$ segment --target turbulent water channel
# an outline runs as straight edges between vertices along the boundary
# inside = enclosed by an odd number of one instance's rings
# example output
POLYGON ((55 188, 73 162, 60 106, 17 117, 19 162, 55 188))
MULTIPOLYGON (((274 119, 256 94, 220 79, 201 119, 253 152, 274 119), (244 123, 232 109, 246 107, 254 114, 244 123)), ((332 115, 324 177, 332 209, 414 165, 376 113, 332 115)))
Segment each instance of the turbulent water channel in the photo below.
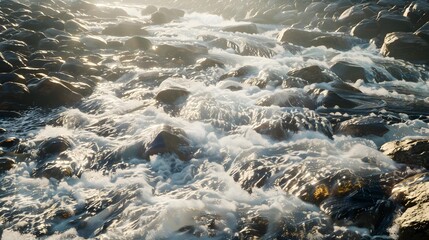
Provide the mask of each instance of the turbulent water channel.
MULTIPOLYGON (((428 136, 429 88, 427 66, 380 55, 380 47, 367 41, 355 41, 350 48, 339 49, 327 46, 303 46, 281 43, 278 36, 286 25, 255 23, 256 33, 238 32, 229 28, 248 23, 208 13, 186 11, 184 16, 164 24, 149 24, 143 28, 157 58, 143 50, 92 49, 87 56, 88 61, 98 58, 96 65, 116 74, 116 78, 100 78, 94 92, 76 104, 51 108, 34 107, 21 111, 19 118, 0 118, 0 127, 7 130, 0 138, 14 137, 20 141, 16 146, 0 148, 2 154, 14 159, 16 166, 0 174, 0 229, 4 239, 258 239, 396 239, 398 230, 395 220, 403 211, 402 205, 394 201, 390 194, 393 186, 408 176, 427 171, 422 168, 397 163, 379 150, 384 143, 405 138, 424 138, 428 136), (332 72, 332 66, 338 62, 356 64, 364 73, 352 81, 344 81, 332 72), (297 70, 318 65, 327 81, 312 81, 297 70), (351 119, 362 119, 361 123, 350 129, 340 124, 351 119)), ((81 21, 88 31, 74 35, 82 39, 89 36, 109 42, 123 42, 130 38, 101 33, 106 27, 122 22, 148 22, 151 15, 141 15, 144 5, 103 2, 96 6, 123 8, 130 15, 111 18, 92 18, 82 15, 81 21)))

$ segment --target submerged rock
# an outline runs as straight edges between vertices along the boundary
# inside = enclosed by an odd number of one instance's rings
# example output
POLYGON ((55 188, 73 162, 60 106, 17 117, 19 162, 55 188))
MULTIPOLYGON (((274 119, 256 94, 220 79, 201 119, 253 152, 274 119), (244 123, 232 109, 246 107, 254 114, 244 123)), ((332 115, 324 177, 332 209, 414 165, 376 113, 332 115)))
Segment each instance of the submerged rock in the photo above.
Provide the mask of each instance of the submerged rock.
POLYGON ((389 142, 384 144, 380 149, 383 153, 390 157, 395 161, 401 163, 416 165, 424 167, 429 168, 429 139, 405 139, 407 140, 395 141, 389 142))

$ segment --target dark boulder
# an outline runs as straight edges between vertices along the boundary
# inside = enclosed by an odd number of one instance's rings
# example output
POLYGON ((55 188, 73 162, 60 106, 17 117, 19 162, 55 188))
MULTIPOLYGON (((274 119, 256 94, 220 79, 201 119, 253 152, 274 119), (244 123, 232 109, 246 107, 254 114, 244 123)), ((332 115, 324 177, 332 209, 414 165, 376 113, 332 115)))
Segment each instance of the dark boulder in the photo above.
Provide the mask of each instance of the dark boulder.
POLYGON ((132 50, 149 50, 152 46, 152 45, 151 41, 145 38, 137 36, 134 36, 134 37, 127 39, 124 44, 125 48, 132 50))
POLYGON ((358 39, 344 34, 336 33, 326 33, 306 30, 293 28, 283 29, 278 35, 277 38, 278 41, 284 43, 289 43, 305 47, 318 46, 325 46, 329 48, 333 48, 339 50, 345 50, 349 49, 355 45, 362 42, 358 39))
POLYGON ((20 29, 18 33, 13 34, 12 38, 16 40, 22 41, 29 45, 37 46, 40 40, 44 38, 46 38, 45 37, 44 33, 40 32, 32 31, 33 30, 20 29))
POLYGON ((298 107, 305 108, 314 109, 315 106, 313 101, 308 95, 303 92, 294 90, 286 90, 284 91, 275 93, 261 98, 257 100, 256 105, 261 106, 270 106, 275 105, 281 107, 298 107))
POLYGON ((0 157, 0 173, 4 171, 7 171, 11 169, 15 166, 16 163, 14 159, 6 157, 0 157))
POLYGON ((158 45, 154 47, 154 53, 155 53, 161 57, 169 59, 177 59, 181 60, 186 64, 193 64, 197 61, 195 60, 202 55, 204 55, 208 54, 208 50, 207 47, 200 45, 195 44, 193 45, 184 44, 182 45, 174 45, 161 44, 163 45, 158 45))
POLYGON ((23 53, 27 53, 29 50, 28 46, 25 42, 16 40, 8 40, 0 42, 0 52, 9 51, 19 52, 23 53))
POLYGON ((315 100, 317 108, 322 106, 328 108, 333 108, 337 106, 340 108, 353 108, 359 105, 356 102, 349 100, 339 95, 335 92, 334 91, 316 88, 310 92, 312 96, 315 100))
POLYGON ((312 46, 311 41, 316 38, 319 37, 328 35, 326 33, 309 31, 300 29, 292 28, 286 28, 288 29, 284 29, 278 34, 277 39, 280 42, 284 42, 293 44, 305 47, 309 47, 312 46))
POLYGON ((336 80, 336 76, 331 73, 326 69, 317 65, 312 65, 314 66, 305 67, 303 68, 293 69, 288 72, 288 75, 293 77, 297 77, 305 80, 309 83, 316 83, 329 82, 335 80, 336 80))
POLYGON ((349 82, 356 82, 356 80, 361 79, 368 83, 370 79, 369 75, 365 69, 365 68, 357 64, 349 62, 343 61, 338 61, 331 66, 330 70, 333 72, 344 81, 349 82))
POLYGON ((377 22, 381 33, 386 34, 392 32, 411 32, 413 31, 413 27, 411 22, 408 18, 401 15, 382 11, 380 11, 376 19, 377 22))
POLYGON ((100 49, 106 49, 107 47, 107 43, 103 38, 94 36, 87 35, 87 36, 82 37, 80 40, 86 48, 91 50, 100 49))
POLYGON ((252 34, 256 34, 258 33, 258 29, 256 25, 257 24, 250 23, 248 24, 243 24, 232 26, 230 26, 222 28, 222 31, 229 32, 238 32, 252 34))
POLYGON ((152 5, 149 5, 147 6, 143 9, 141 11, 141 15, 146 16, 144 15, 149 15, 154 13, 159 10, 158 9, 157 7, 152 5))
POLYGON ((38 49, 41 50, 58 50, 60 43, 57 39, 53 38, 43 38, 45 39, 41 39, 38 44, 38 49))
POLYGON ((342 22, 344 24, 353 24, 357 23, 366 18, 366 15, 363 9, 365 7, 361 4, 359 4, 350 7, 347 9, 338 17, 338 21, 342 22))
POLYGON ((14 66, 14 68, 25 67, 27 62, 27 60, 25 56, 23 54, 11 51, 5 51, 3 52, 2 52, 4 59, 14 66))
POLYGON ((376 20, 374 19, 364 19, 354 26, 351 30, 351 34, 354 36, 365 39, 371 39, 377 36, 380 32, 380 30, 376 20))
POLYGON ((371 135, 382 136, 389 131, 386 123, 382 118, 378 117, 364 116, 366 117, 359 117, 350 119, 340 123, 335 127, 335 133, 337 134, 350 135, 354 137, 363 137, 371 135))
POLYGON ((429 139, 405 139, 407 140, 395 141, 389 142, 384 144, 380 149, 383 153, 390 157, 397 162, 401 163, 410 164, 421 166, 429 168, 429 139))
POLYGON ((26 79, 21 75, 14 73, 0 73, 0 84, 3 84, 7 82, 13 82, 17 83, 26 84, 26 79))
POLYGON ((39 149, 37 155, 40 157, 44 158, 52 156, 55 156, 71 148, 73 145, 71 141, 64 137, 61 136, 57 137, 53 137, 45 140, 39 145, 39 149))
POLYGON ((73 170, 70 166, 62 164, 58 164, 54 162, 48 162, 50 163, 46 163, 39 167, 33 170, 32 175, 32 177, 40 178, 43 177, 49 179, 53 178, 59 181, 67 177, 71 177, 73 174, 73 170))
POLYGON ((5 103, 12 103, 25 104, 29 103, 30 99, 30 92, 26 85, 20 83, 12 82, 7 82, 5 83, 0 85, 0 103, 4 104, 5 103))
POLYGON ((427 54, 429 51, 429 43, 423 39, 416 35, 412 33, 400 32, 393 32, 386 35, 381 51, 384 56, 397 58, 406 60, 410 61, 421 62, 429 62, 429 55, 427 54))
POLYGON ((74 34, 88 31, 87 27, 83 24, 78 22, 78 21, 71 19, 72 20, 67 20, 64 25, 64 30, 67 32, 74 34))
POLYGON ((19 145, 20 141, 21 142, 19 138, 14 137, 10 137, 5 139, 0 140, 0 147, 10 149, 19 145))
POLYGON ((103 30, 102 34, 106 35, 117 36, 122 36, 141 35, 149 35, 149 34, 146 30, 141 28, 143 27, 141 23, 131 22, 122 22, 115 25, 110 25, 103 30))
POLYGON ((11 65, 8 61, 7 61, 3 59, 0 59, 0 73, 8 73, 12 71, 13 69, 12 63, 11 65))
POLYGON ((155 12, 151 14, 151 16, 150 20, 152 24, 157 24, 157 25, 169 23, 170 22, 184 16, 185 12, 182 10, 176 9, 172 9, 161 7, 155 12))
POLYGON ((421 0, 416 0, 418 1, 413 1, 404 11, 404 16, 409 18, 416 27, 419 27, 425 24, 425 23, 429 21, 429 4, 427 1, 421 0))
POLYGON ((39 106, 46 107, 56 107, 66 105, 70 105, 76 103, 82 99, 82 95, 73 91, 69 88, 63 83, 59 80, 54 78, 44 78, 34 84, 29 85, 30 90, 34 103, 39 106))
POLYGON ((416 31, 414 34, 420 37, 428 42, 429 42, 429 22, 428 22, 425 24, 417 30, 416 31))
POLYGON ((257 73, 258 72, 258 68, 254 66, 246 65, 245 66, 239 67, 240 68, 230 70, 229 72, 225 74, 220 77, 220 80, 223 80, 229 78, 242 78, 250 76, 257 73))
POLYGON ((178 101, 182 99, 186 99, 187 97, 190 93, 185 89, 177 87, 171 87, 163 89, 162 89, 156 94, 155 99, 160 102, 167 104, 174 104, 178 101))
POLYGON ((190 142, 186 133, 181 129, 166 125, 162 125, 151 132, 145 144, 145 152, 143 157, 148 159, 152 155, 167 153, 174 153, 178 156, 180 160, 186 161, 191 159, 193 154, 191 149, 190 142))
POLYGON ((277 119, 274 119, 257 124, 252 128, 260 134, 267 135, 274 139, 281 140, 287 138, 296 133, 300 131, 314 131, 322 133, 331 139, 332 135, 332 130, 331 125, 328 120, 318 115, 313 111, 306 109, 299 110, 299 107, 290 111, 283 113, 281 117, 277 119))
POLYGON ((74 76, 87 74, 90 70, 90 66, 77 59, 73 58, 68 58, 65 63, 64 62, 59 70, 70 74, 74 76))

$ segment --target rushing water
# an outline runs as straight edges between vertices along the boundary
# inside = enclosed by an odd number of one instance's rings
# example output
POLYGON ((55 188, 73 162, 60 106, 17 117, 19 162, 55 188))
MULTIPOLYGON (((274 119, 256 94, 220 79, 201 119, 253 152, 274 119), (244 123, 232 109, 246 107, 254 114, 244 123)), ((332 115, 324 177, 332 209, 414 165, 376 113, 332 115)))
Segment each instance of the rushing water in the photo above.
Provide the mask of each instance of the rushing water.
MULTIPOLYGON (((312 65, 329 66, 338 59, 358 63, 369 69, 380 67, 381 63, 403 66, 419 79, 416 83, 393 78, 381 83, 358 81, 352 85, 363 93, 364 97, 355 96, 363 104, 362 111, 370 116, 372 110, 383 114, 384 98, 399 103, 408 102, 429 101, 429 86, 424 68, 398 60, 383 58, 376 47, 370 44, 359 45, 346 52, 320 47, 310 47, 291 51, 276 43, 276 35, 284 27, 279 25, 258 25, 262 33, 254 35, 219 31, 222 27, 236 25, 236 21, 209 14, 187 13, 183 18, 170 24, 147 26, 152 44, 198 44, 208 46, 210 56, 225 64, 224 68, 212 67, 205 70, 196 70, 191 67, 141 69, 136 61, 126 61, 114 52, 100 51, 108 68, 123 67, 128 70, 115 82, 101 81, 93 94, 74 107, 45 110, 37 109, 26 111, 23 117, 12 121, 0 119, 0 126, 7 129, 9 135, 19 137, 34 158, 37 154, 37 148, 42 141, 51 137, 62 136, 72 142, 72 147, 54 160, 71 168, 75 175, 61 180, 32 177, 37 164, 29 158, 20 158, 16 167, 1 176, 0 223, 4 226, 3 239, 30 239, 43 236, 48 239, 86 238, 113 239, 231 239, 259 229, 265 239, 282 236, 286 239, 324 239, 334 233, 352 232, 358 236, 374 236, 395 237, 395 228, 388 218, 393 216, 396 210, 388 205, 388 197, 368 195, 358 189, 373 178, 382 179, 396 174, 406 175, 407 170, 378 151, 379 146, 385 142, 406 137, 428 136, 429 127, 425 118, 417 119, 406 114, 395 114, 400 119, 388 126, 389 132, 382 136, 357 137, 323 134, 328 120, 310 109, 260 105, 260 99, 275 94, 280 97, 301 94, 324 84, 312 84, 302 88, 282 89, 273 85, 262 89, 245 83, 239 78, 218 79, 232 69, 248 65, 257 69, 251 77, 262 77, 272 71, 280 75, 294 68, 312 65), (176 154, 151 155, 148 160, 132 155, 124 161, 126 166, 90 165, 96 159, 101 159, 119 149, 127 149, 144 140, 153 130, 165 125, 182 129, 192 149, 192 159, 183 162, 176 154), (255 127, 266 121, 275 121, 286 114, 312 120, 319 118, 319 131, 300 129, 279 140, 257 133, 255 127), (334 215, 336 210, 366 203, 372 198, 391 213, 382 215, 376 227, 363 221, 334 215), (253 43, 269 51, 272 57, 244 56, 235 53, 233 49, 221 49, 208 44, 203 35, 253 43), (319 186, 326 186, 340 193, 355 188, 361 202, 351 197, 336 203, 334 198, 320 205, 305 192, 310 188, 320 189, 322 196, 324 188, 319 186), (161 105, 153 99, 157 92, 170 87, 185 88, 189 93, 188 98, 174 106, 161 105), (252 184, 252 164, 259 164, 257 169, 266 169, 259 188, 252 184), (159 75, 165 76, 160 84, 156 80, 159 75)), ((129 19, 145 21, 140 15, 140 7, 123 7, 132 15, 129 19)), ((111 22, 88 22, 92 32, 99 31, 111 22)), ((333 115, 339 117, 351 114, 340 110, 325 114, 323 108, 316 112, 326 116, 333 115)), ((110 35, 102 38, 113 39, 110 35)))

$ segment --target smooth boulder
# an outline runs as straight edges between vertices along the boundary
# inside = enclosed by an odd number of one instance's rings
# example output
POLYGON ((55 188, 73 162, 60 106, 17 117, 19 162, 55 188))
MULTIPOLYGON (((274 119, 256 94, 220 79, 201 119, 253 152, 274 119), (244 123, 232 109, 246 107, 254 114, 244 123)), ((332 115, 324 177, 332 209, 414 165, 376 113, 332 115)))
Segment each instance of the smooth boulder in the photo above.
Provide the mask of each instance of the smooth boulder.
POLYGON ((384 41, 381 51, 382 55, 388 57, 392 57, 406 60, 410 61, 421 62, 429 62, 429 54, 427 54, 429 51, 429 43, 420 37, 412 33, 404 32, 393 32, 387 34, 384 41))
POLYGON ((429 139, 406 139, 404 140, 388 142, 381 146, 380 150, 385 154, 390 157, 395 161, 401 163, 416 165, 424 167, 429 169, 429 139))

